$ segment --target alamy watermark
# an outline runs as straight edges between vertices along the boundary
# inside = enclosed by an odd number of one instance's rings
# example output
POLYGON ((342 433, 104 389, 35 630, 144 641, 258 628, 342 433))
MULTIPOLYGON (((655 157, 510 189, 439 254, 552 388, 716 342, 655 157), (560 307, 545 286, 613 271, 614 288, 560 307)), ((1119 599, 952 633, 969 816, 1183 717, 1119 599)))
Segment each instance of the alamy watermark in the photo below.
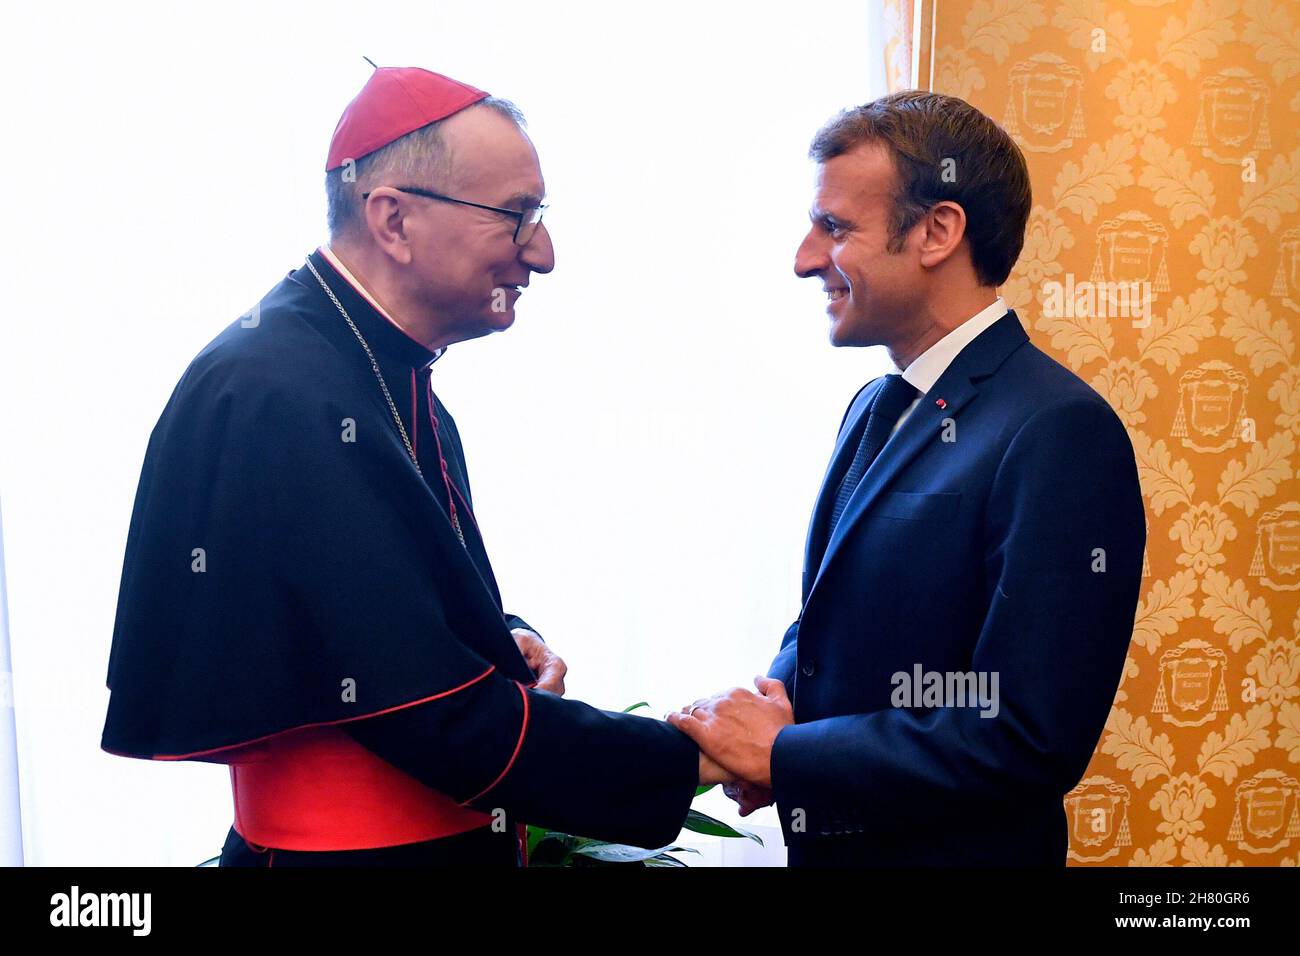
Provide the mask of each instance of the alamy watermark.
POLYGON ((1096 317, 1101 318, 1130 318, 1134 328, 1146 328, 1151 322, 1151 304, 1154 297, 1151 283, 1147 281, 1075 281, 1073 273, 1065 273, 1064 281, 1050 280, 1042 284, 1042 315, 1048 318, 1096 317))
POLYGON ((134 936, 148 936, 151 931, 151 893, 82 893, 77 885, 73 885, 68 893, 56 893, 51 898, 50 925, 57 927, 130 927, 134 936))
POLYGON ((915 663, 911 673, 900 671, 891 675, 891 684, 895 686, 890 696, 893 707, 979 707, 981 718, 995 718, 999 711, 999 672, 925 671, 920 663, 915 663))

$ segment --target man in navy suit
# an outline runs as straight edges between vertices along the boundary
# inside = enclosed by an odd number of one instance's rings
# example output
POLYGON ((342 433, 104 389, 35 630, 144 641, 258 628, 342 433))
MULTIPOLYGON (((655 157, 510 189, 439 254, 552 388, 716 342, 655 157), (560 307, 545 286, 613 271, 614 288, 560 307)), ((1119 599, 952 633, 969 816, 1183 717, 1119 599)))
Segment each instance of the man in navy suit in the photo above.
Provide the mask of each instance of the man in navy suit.
POLYGON ((867 383, 848 407, 808 531, 801 608, 757 694, 737 687, 669 718, 738 780, 728 791, 746 813, 775 799, 792 865, 1064 865, 1068 837, 1062 797, 1081 779, 1099 738, 1121 677, 1139 593, 1146 525, 1134 455, 1122 422, 1099 394, 1031 343, 1019 318, 997 294, 1020 252, 1032 198, 1025 159, 1009 136, 980 111, 953 97, 909 90, 842 113, 818 133, 810 151, 819 168, 810 229, 797 252, 795 272, 824 282, 834 346, 886 346, 896 370, 867 383))

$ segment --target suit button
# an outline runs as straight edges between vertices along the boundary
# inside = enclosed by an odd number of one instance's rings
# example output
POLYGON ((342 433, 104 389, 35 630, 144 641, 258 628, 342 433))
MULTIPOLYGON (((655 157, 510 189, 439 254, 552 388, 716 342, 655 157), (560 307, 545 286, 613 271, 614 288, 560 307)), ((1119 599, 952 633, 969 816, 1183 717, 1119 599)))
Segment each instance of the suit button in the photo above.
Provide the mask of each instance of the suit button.
POLYGON ((815 671, 815 664, 811 659, 803 663, 801 667, 801 673, 806 677, 810 677, 814 675, 815 671))

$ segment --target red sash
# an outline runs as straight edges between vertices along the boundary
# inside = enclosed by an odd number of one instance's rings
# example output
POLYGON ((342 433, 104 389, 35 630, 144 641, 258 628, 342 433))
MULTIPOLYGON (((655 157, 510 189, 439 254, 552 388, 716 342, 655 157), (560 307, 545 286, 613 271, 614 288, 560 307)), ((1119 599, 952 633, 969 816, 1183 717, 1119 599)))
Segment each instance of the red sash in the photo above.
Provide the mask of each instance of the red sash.
POLYGON ((235 813, 234 829, 251 844, 288 850, 323 851, 380 848, 450 836, 491 824, 492 816, 461 806, 449 797, 431 789, 370 752, 343 730, 330 726, 317 726, 288 731, 232 752, 229 761, 235 813))

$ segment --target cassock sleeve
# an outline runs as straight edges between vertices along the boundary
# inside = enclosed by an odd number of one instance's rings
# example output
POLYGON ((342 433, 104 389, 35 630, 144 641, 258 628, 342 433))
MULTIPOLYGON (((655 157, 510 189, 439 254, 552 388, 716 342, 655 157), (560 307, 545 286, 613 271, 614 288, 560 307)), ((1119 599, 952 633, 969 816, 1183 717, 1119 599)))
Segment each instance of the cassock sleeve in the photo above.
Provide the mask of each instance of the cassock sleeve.
POLYGON ((511 817, 576 835, 651 848, 669 845, 680 832, 698 781, 698 750, 690 739, 664 722, 634 715, 611 713, 542 691, 525 689, 504 678, 490 677, 454 695, 345 724, 343 728, 364 746, 412 777, 472 808, 486 812, 502 807, 511 817))
POLYGON ((521 628, 526 629, 531 631, 544 641, 545 640, 540 633, 523 619, 514 614, 505 614, 506 626, 511 629, 521 628))

